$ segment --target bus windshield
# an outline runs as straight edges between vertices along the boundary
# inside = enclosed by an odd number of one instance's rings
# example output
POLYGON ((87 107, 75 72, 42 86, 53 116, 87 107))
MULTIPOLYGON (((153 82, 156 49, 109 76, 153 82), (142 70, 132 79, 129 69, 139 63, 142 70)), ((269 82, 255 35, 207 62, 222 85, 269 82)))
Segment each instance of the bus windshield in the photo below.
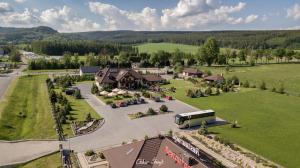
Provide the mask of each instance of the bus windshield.
POLYGON ((175 117, 175 123, 179 125, 183 123, 182 119, 183 120, 184 119, 180 116, 178 115, 176 116, 175 117))

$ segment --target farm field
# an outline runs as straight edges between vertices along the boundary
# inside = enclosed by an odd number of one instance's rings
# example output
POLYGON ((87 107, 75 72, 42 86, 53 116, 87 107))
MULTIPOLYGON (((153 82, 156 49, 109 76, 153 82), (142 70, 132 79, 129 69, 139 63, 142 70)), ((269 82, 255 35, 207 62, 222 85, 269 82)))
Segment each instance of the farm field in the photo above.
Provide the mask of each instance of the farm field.
POLYGON ((298 142, 300 138, 300 130, 295 128, 300 128, 300 114, 297 109, 300 109, 300 97, 283 95, 269 91, 262 91, 258 89, 243 89, 238 93, 223 93, 219 96, 212 96, 203 98, 188 98, 185 94, 186 89, 194 87, 192 83, 184 80, 171 80, 172 83, 163 87, 169 87, 173 86, 177 88, 176 93, 167 93, 172 95, 176 98, 200 109, 212 109, 216 111, 216 115, 231 122, 237 120, 241 128, 233 129, 229 125, 210 128, 209 130, 216 133, 220 136, 240 145, 256 153, 287 167, 297 167, 300 163, 299 159, 300 155, 300 146, 298 142))
MULTIPOLYGON (((183 52, 188 53, 195 54, 198 50, 200 46, 192 45, 181 44, 171 43, 147 43, 143 44, 137 45, 138 48, 140 53, 142 52, 151 53, 156 52, 160 50, 163 50, 169 52, 173 52, 177 49, 178 49, 183 52)), ((221 52, 225 50, 225 48, 221 48, 221 52)))
POLYGON ((24 76, 19 78, 16 82, 15 86, 9 90, 8 94, 4 102, 3 100, 0 105, 0 112, 1 116, 0 121, 0 139, 5 140, 32 139, 39 139, 56 138, 55 126, 52 117, 51 113, 51 109, 47 90, 45 81, 48 76, 24 76))
POLYGON ((23 165, 17 167, 20 168, 46 168, 44 167, 51 168, 58 168, 62 167, 60 155, 60 153, 58 152, 38 159, 27 163, 23 165))
MULTIPOLYGON (((90 113, 92 117, 92 118, 99 119, 101 118, 95 110, 83 99, 76 99, 72 96, 69 96, 63 93, 63 95, 67 98, 71 105, 72 109, 70 112, 70 113, 73 118, 73 120, 72 121, 68 119, 66 124, 61 125, 63 126, 64 134, 67 136, 72 136, 74 135, 72 130, 71 128, 71 124, 69 124, 73 121, 85 121, 85 119, 88 113, 90 113)), ((56 89, 56 91, 60 91, 60 89, 56 89)))
POLYGON ((300 64, 272 64, 268 65, 259 65, 251 67, 234 67, 230 68, 229 72, 226 72, 226 67, 200 67, 199 69, 204 71, 207 70, 211 71, 214 74, 219 74, 224 73, 225 78, 233 76, 237 76, 242 82, 249 81, 250 85, 255 84, 257 87, 264 81, 269 89, 272 89, 272 87, 279 88, 282 83, 284 86, 286 91, 292 94, 299 95, 300 93, 300 64))
POLYGON ((195 54, 197 51, 199 47, 197 46, 181 44, 169 43, 146 43, 137 46, 139 50, 140 54, 141 52, 152 53, 160 50, 169 51, 167 52, 172 52, 178 49, 184 52, 189 53, 195 54))

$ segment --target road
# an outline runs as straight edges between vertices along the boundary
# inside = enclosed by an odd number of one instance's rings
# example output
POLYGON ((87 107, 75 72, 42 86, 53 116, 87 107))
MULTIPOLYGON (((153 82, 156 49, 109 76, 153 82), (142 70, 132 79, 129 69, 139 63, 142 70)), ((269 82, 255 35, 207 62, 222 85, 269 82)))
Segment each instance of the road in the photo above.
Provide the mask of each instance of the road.
POLYGON ((128 142, 134 139, 143 139, 147 134, 150 138, 152 136, 156 136, 160 133, 166 133, 171 129, 175 131, 178 129, 174 123, 174 116, 179 113, 197 111, 198 109, 188 105, 176 100, 163 102, 160 103, 152 102, 142 105, 134 105, 122 108, 113 109, 109 106, 105 105, 95 96, 90 93, 91 84, 81 84, 78 86, 81 90, 81 94, 86 100, 95 110, 100 115, 105 118, 105 123, 101 128, 94 132, 90 134, 82 136, 72 138, 68 141, 63 143, 65 148, 69 148, 69 146, 74 150, 80 152, 85 151, 89 149, 98 149, 115 145, 120 144, 125 141, 128 142), (130 120, 127 115, 127 114, 135 112, 144 112, 150 107, 154 109, 157 109, 163 104, 167 105, 171 113, 141 118, 140 119, 130 120))
POLYGON ((17 78, 16 77, 21 75, 23 69, 26 68, 26 65, 23 65, 18 69, 13 70, 13 72, 8 74, 0 74, 0 101, 1 101, 5 94, 13 79, 17 78))
POLYGON ((2 166, 14 164, 18 163, 22 163, 41 157, 59 150, 59 142, 57 141, 38 141, 10 142, 6 142, 0 141, 0 167, 2 166))

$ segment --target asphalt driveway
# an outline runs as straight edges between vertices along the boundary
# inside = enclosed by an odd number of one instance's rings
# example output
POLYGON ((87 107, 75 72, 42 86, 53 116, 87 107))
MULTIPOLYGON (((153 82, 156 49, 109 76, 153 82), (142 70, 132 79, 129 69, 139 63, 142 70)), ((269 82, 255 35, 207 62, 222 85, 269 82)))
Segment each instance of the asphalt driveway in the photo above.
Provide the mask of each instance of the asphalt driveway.
POLYGON ((71 138, 69 142, 64 142, 64 147, 69 149, 69 145, 74 151, 85 151, 89 149, 99 149, 115 145, 120 144, 125 141, 126 142, 132 141, 134 139, 143 139, 146 135, 150 136, 155 136, 161 133, 166 133, 171 129, 175 131, 178 129, 174 123, 174 116, 179 113, 197 111, 198 109, 176 100, 157 103, 155 102, 150 102, 146 104, 140 105, 134 105, 122 108, 112 109, 111 107, 104 104, 95 96, 90 93, 91 84, 81 84, 78 86, 81 90, 81 94, 86 100, 95 110, 98 113, 105 118, 105 123, 101 128, 94 132, 90 134, 82 136, 71 138), (130 120, 127 115, 127 114, 140 111, 144 112, 150 107, 154 109, 157 109, 163 104, 167 105, 171 113, 141 118, 140 119, 130 120))

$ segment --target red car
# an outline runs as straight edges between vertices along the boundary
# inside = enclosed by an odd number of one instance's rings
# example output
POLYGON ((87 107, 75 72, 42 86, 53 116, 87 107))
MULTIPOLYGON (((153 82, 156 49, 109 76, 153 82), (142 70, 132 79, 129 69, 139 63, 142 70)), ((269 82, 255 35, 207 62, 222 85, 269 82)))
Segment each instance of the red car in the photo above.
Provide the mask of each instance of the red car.
POLYGON ((125 102, 121 101, 122 102, 118 102, 117 105, 117 106, 122 107, 126 107, 127 105, 125 102))
POLYGON ((166 96, 165 98, 168 100, 173 100, 172 96, 166 96))

